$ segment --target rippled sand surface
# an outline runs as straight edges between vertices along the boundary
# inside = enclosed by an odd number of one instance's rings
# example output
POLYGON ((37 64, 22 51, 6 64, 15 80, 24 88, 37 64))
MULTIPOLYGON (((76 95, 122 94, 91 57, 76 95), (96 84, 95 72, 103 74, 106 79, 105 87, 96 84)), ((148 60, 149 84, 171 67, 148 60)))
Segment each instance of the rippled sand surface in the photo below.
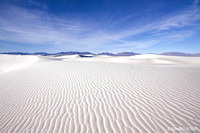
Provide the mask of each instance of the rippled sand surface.
POLYGON ((123 133, 127 132, 132 133, 150 133, 181 132, 179 127, 187 128, 188 132, 200 132, 200 57, 177 57, 154 55, 142 55, 127 57, 96 56, 91 58, 82 58, 78 56, 65 56, 55 57, 4 55, 0 55, 0 117, 1 121, 0 128, 0 133, 20 133, 24 132, 41 133, 80 133, 91 132, 110 133, 114 132, 119 133, 123 133))

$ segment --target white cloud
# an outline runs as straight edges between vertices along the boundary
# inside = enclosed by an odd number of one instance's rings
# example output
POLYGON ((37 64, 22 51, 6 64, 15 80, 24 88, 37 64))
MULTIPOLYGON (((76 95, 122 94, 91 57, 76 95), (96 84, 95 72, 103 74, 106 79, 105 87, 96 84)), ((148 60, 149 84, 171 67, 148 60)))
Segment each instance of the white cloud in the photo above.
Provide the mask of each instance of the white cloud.
MULTIPOLYGON (((102 29, 95 24, 91 22, 87 21, 81 21, 68 16, 69 17, 63 17, 53 16, 44 11, 35 11, 12 6, 0 10, 1 14, 0 17, 0 40, 6 41, 26 43, 29 44, 41 44, 60 45, 66 48, 69 47, 79 48, 83 47, 83 49, 91 48, 105 48, 110 49, 124 47, 129 47, 142 48, 149 47, 156 44, 167 41, 180 41, 193 35, 197 31, 190 29, 183 29, 178 32, 172 29, 179 29, 191 26, 199 27, 200 25, 196 22, 200 20, 200 11, 198 6, 193 5, 184 11, 181 11, 177 13, 169 14, 158 19, 151 23, 137 27, 131 27, 127 29, 120 28, 120 30, 116 32, 114 28, 112 31, 113 32, 102 29), (148 34, 143 36, 143 40, 134 40, 134 36, 142 34, 148 34), (133 39, 126 39, 131 37, 133 39)), ((119 23, 115 28, 120 25, 119 23)))
POLYGON ((199 0, 194 0, 193 4, 198 4, 199 2, 199 0))

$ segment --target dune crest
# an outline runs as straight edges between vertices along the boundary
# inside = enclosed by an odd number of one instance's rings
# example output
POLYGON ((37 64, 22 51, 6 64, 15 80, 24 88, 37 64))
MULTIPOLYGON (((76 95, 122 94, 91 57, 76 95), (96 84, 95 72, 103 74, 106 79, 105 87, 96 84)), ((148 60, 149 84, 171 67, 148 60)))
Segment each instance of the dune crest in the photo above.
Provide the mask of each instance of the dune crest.
POLYGON ((30 66, 31 65, 35 63, 39 60, 39 57, 35 56, 27 55, 0 55, 0 74, 3 73, 9 72, 15 70, 30 66))

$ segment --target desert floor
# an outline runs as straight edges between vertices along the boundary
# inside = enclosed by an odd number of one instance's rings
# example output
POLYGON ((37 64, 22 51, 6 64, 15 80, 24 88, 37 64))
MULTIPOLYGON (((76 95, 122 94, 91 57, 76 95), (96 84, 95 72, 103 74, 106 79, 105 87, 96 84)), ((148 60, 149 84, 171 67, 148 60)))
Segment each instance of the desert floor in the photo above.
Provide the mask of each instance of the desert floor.
POLYGON ((152 55, 149 54, 125 57, 97 56, 81 58, 77 55, 56 57, 52 56, 10 55, 0 55, 0 132, 3 133, 67 133, 83 133, 87 132, 102 133, 110 133, 114 132, 119 133, 154 133, 177 132, 191 133, 192 132, 200 132, 200 57, 183 57, 152 55))

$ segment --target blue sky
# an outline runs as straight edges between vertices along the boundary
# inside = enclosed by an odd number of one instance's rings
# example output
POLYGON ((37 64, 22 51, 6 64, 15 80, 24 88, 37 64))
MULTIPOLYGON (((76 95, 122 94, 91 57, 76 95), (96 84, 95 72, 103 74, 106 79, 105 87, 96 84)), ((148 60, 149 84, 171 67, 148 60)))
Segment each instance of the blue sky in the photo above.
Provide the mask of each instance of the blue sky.
POLYGON ((0 52, 12 52, 16 51, 27 52, 38 52, 40 51, 53 53, 63 51, 88 51, 96 53, 101 52, 117 52, 128 51, 144 53, 158 53, 170 51, 174 51, 194 53, 200 52, 200 0, 47 0, 0 0, 0 52))

